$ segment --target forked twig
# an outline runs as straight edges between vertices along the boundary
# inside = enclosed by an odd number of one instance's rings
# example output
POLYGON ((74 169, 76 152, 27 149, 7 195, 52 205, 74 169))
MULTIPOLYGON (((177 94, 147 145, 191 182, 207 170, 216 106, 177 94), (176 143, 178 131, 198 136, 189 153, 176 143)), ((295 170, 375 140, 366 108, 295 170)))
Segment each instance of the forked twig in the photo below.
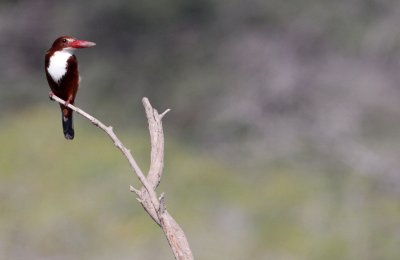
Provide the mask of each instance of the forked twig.
MULTIPOLYGON (((165 203, 165 196, 163 193, 158 200, 155 190, 160 182, 163 170, 164 150, 164 138, 162 124, 161 120, 170 109, 160 114, 151 105, 147 98, 142 99, 149 125, 150 138, 151 142, 151 159, 149 172, 147 178, 143 173, 133 157, 129 149, 126 148, 116 135, 111 126, 107 126, 97 119, 74 105, 67 104, 67 106, 90 121, 93 124, 105 132, 111 139, 117 148, 121 151, 128 161, 133 171, 136 175, 143 186, 141 189, 136 189, 131 184, 130 190, 138 196, 138 200, 146 211, 157 224, 161 226, 176 259, 183 260, 192 260, 193 256, 186 237, 183 231, 177 223, 167 211, 165 203)), ((66 105, 65 101, 51 93, 49 98, 61 104, 66 105)))

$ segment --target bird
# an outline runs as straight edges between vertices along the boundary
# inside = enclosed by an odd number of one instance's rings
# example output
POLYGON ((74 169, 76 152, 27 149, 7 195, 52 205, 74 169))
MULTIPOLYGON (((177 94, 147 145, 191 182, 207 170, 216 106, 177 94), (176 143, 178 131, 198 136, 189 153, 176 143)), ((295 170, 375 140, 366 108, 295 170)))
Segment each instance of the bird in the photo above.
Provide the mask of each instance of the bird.
POLYGON ((73 140, 75 133, 73 123, 73 111, 69 108, 65 105, 73 104, 79 87, 80 79, 77 59, 74 53, 77 49, 91 47, 97 45, 93 42, 83 40, 79 40, 70 36, 61 36, 56 39, 49 50, 45 53, 45 68, 46 76, 50 89, 51 89, 50 96, 55 95, 67 102, 64 105, 60 104, 62 119, 62 124, 64 136, 68 140, 73 140))

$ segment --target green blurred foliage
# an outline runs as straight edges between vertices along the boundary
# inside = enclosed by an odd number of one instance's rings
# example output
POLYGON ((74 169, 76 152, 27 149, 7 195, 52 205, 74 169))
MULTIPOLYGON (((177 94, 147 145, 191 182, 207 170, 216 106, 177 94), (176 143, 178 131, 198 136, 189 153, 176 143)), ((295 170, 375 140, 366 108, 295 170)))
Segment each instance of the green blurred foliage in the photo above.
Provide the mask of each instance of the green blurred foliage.
MULTIPOLYGON (((397 247, 399 241, 397 228, 400 224, 400 207, 397 196, 384 190, 379 182, 355 173, 341 172, 334 176, 321 170, 308 172, 303 168, 281 163, 267 166, 261 164, 249 166, 222 163, 187 146, 167 135, 165 168, 163 180, 158 190, 166 192, 168 208, 185 230, 197 259, 242 259, 250 257, 257 259, 396 259, 400 256, 397 247)), ((173 259, 160 230, 147 216, 128 189, 129 183, 138 186, 138 182, 129 169, 128 164, 103 133, 80 118, 76 119, 77 137, 73 142, 63 140, 57 111, 48 106, 22 111, 2 122, 1 146, 0 150, 1 158, 0 255, 2 259, 74 259, 173 259)), ((149 149, 147 133, 143 129, 135 128, 128 131, 116 131, 127 146, 131 148, 143 170, 147 170, 149 149)))

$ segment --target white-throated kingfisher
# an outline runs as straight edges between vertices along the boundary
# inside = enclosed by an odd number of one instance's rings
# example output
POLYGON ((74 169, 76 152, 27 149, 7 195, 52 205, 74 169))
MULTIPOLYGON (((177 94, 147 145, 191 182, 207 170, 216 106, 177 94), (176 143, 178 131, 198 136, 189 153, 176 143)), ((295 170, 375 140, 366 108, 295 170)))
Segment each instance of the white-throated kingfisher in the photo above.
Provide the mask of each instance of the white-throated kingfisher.
MULTIPOLYGON (((53 94, 64 100, 69 104, 73 104, 76 96, 80 80, 77 59, 73 52, 77 49, 91 47, 95 45, 93 42, 81 40, 68 36, 61 36, 55 40, 50 49, 46 52, 45 59, 45 69, 47 80, 51 90, 50 95, 53 94)), ((64 135, 66 139, 70 140, 74 139, 73 116, 72 109, 60 104, 62 115, 62 123, 64 135)))

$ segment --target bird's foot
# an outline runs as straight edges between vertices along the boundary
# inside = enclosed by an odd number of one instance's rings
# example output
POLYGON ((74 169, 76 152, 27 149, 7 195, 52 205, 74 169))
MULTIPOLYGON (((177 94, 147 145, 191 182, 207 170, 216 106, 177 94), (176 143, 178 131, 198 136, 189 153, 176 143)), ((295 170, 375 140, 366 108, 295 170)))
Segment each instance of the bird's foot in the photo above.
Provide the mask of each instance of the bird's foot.
POLYGON ((53 92, 49 92, 49 98, 51 101, 55 101, 54 100, 53 98, 54 94, 53 92))

